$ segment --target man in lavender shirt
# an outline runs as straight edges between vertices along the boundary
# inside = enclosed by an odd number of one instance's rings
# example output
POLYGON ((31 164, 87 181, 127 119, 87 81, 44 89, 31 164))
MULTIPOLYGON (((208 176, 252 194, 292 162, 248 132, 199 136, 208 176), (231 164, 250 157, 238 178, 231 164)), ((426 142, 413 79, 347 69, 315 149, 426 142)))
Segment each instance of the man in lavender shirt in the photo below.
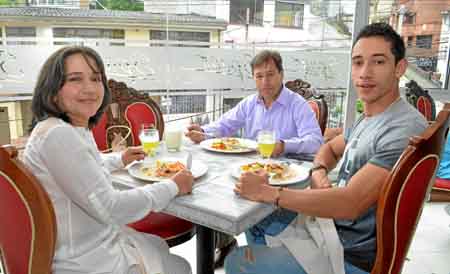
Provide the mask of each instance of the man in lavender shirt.
POLYGON ((288 153, 315 153, 323 142, 322 134, 314 113, 306 101, 302 97, 283 86, 283 73, 282 60, 280 55, 277 51, 263 50, 255 56, 251 62, 252 73, 258 92, 245 98, 237 105, 221 117, 217 122, 201 127, 195 124, 189 126, 186 136, 196 143, 203 141, 207 135, 220 136, 231 136, 240 129, 244 128, 244 138, 256 140, 257 133, 261 130, 272 130, 276 132, 277 143, 272 155, 276 157, 288 153))
MULTIPOLYGON (((253 75, 258 93, 245 98, 236 106, 221 117, 217 122, 201 127, 195 124, 189 126, 186 136, 196 143, 203 141, 208 136, 215 136, 220 137, 232 135, 240 129, 244 128, 244 137, 255 140, 259 130, 275 130, 277 141, 271 157, 276 157, 288 153, 304 153, 311 154, 316 153, 323 142, 322 134, 314 113, 305 100, 299 95, 290 90, 283 85, 283 71, 281 55, 275 51, 264 50, 257 54, 250 63, 253 75)), ((236 240, 232 237, 222 233, 216 233, 215 238, 216 247, 215 267, 222 267, 225 256, 236 246, 236 240)), ((284 216, 285 223, 277 223, 275 229, 279 232, 278 226, 286 226, 298 214, 285 210, 278 213, 284 216)))

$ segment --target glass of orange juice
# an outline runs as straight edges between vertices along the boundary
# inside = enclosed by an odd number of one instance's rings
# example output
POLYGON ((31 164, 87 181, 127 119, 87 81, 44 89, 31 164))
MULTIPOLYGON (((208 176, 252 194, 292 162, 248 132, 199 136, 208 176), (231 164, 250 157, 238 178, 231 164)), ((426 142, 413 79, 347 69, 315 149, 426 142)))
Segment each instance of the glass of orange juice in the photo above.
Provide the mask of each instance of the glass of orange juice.
POLYGON ((257 139, 258 146, 259 152, 263 159, 265 158, 269 158, 272 154, 275 147, 276 140, 275 136, 275 132, 272 130, 262 130, 258 132, 257 139))
POLYGON ((147 155, 148 156, 154 156, 155 154, 156 148, 158 147, 159 143, 159 133, 157 129, 151 124, 143 123, 140 130, 139 137, 141 143, 144 151, 147 155))

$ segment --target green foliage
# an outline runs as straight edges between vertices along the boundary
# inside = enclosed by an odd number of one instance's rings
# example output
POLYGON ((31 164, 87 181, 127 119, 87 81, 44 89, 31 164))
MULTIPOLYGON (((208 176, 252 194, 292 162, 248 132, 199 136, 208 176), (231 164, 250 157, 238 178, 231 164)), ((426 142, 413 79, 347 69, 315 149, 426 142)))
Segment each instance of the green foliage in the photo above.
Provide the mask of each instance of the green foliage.
POLYGON ((364 108, 362 101, 359 98, 356 102, 356 109, 357 113, 361 114, 362 112, 363 114, 364 108))
POLYGON ((0 7, 22 6, 25 6, 26 1, 24 0, 0 0, 0 7))
MULTIPOLYGON (((142 2, 138 2, 131 0, 99 0, 99 1, 102 5, 108 9, 113 10, 119 10, 138 11, 143 11, 144 9, 144 3, 142 2)), ((96 8, 101 9, 101 5, 97 5, 96 8)))

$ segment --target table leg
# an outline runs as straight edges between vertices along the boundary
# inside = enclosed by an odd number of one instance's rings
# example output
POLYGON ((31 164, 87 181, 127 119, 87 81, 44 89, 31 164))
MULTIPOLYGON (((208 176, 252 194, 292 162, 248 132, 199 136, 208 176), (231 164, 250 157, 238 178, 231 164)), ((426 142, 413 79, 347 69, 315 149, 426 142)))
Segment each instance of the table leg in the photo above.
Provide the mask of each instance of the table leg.
POLYGON ((210 228, 199 225, 197 225, 196 230, 196 238, 197 260, 197 274, 214 274, 214 253, 215 249, 214 236, 214 230, 210 229, 210 228))

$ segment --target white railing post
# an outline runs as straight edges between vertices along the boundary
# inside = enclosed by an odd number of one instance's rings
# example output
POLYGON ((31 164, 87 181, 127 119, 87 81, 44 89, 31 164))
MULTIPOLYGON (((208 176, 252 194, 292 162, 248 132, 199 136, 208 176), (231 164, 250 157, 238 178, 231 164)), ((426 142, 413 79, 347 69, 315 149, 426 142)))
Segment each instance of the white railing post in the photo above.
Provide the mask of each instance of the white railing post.
MULTIPOLYGON (((351 53, 349 58, 350 58, 348 73, 347 98, 345 105, 345 111, 344 128, 348 128, 351 127, 355 120, 356 108, 355 110, 356 105, 357 95, 352 83, 351 74, 351 53)), ((352 45, 356 39, 357 35, 363 27, 367 25, 369 22, 370 8, 369 1, 359 1, 357 0, 356 3, 354 20, 353 24, 352 45)))

